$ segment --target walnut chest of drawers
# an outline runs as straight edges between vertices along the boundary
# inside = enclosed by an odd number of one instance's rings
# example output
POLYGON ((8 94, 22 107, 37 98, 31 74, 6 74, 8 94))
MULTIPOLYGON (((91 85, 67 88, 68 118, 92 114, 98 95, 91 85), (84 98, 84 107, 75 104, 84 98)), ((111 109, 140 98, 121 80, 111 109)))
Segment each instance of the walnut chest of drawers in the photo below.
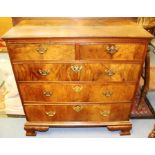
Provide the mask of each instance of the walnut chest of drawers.
POLYGON ((96 20, 82 19, 54 19, 52 20, 26 20, 21 22, 6 33, 3 38, 6 42, 15 77, 25 113, 27 121, 25 125, 26 135, 29 136, 36 135, 36 131, 47 131, 51 127, 60 127, 99 126, 105 126, 110 130, 121 130, 120 135, 129 135, 132 125, 129 120, 131 108, 134 101, 136 92, 138 87, 143 64, 146 53, 149 40, 152 36, 141 27, 129 21, 122 22, 97 19, 96 20))

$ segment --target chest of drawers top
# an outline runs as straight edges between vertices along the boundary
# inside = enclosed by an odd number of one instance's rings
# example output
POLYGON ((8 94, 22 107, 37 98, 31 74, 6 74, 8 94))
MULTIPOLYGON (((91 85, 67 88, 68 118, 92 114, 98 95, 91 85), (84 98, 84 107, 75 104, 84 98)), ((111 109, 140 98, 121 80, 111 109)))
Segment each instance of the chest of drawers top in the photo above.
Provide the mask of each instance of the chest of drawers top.
POLYGON ((116 37, 143 38, 148 38, 152 37, 151 35, 140 26, 133 22, 129 20, 120 20, 96 18, 92 19, 77 19, 75 18, 65 19, 60 19, 40 20, 24 20, 22 21, 7 32, 3 37, 4 39, 19 38, 52 38, 63 37, 61 38, 70 37, 116 37))

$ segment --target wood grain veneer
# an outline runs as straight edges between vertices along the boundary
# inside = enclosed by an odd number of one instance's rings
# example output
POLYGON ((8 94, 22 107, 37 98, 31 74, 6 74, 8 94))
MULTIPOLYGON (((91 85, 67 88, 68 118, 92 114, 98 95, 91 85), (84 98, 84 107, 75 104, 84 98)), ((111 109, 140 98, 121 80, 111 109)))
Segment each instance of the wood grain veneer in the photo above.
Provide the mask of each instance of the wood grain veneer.
POLYGON ((138 74, 136 73, 140 73, 141 65, 136 63, 135 64, 127 63, 126 64, 122 63, 62 63, 54 63, 56 64, 50 63, 45 63, 47 64, 39 63, 26 63, 22 63, 14 64, 15 72, 18 81, 101 81, 99 82, 106 81, 119 81, 117 82, 123 81, 121 82, 128 81, 137 81, 138 79, 138 74), (76 66, 82 67, 80 71, 78 72, 74 72, 71 67, 75 65, 76 66), (48 71, 48 74, 44 76, 39 73, 40 69, 42 71, 48 71))
POLYGON ((49 44, 9 44, 8 46, 8 50, 13 52, 10 53, 10 55, 12 60, 14 61, 35 60, 75 60, 75 45, 71 45, 49 44))
POLYGON ((141 60, 143 57, 143 52, 140 51, 144 51, 145 47, 145 45, 144 44, 126 43, 120 44, 122 43, 99 44, 88 44, 88 43, 84 45, 80 45, 80 59, 89 60, 100 59, 107 60, 105 59, 116 60, 141 60), (116 49, 117 48, 118 51, 115 52, 117 53, 111 54, 107 51, 107 48, 112 46, 114 45, 116 49))
POLYGON ((86 121, 104 121, 102 122, 111 121, 124 121, 128 119, 128 116, 130 112, 130 103, 122 103, 116 104, 118 103, 114 104, 76 104, 78 105, 73 104, 69 104, 63 105, 65 104, 53 105, 25 105, 27 116, 28 114, 28 120, 33 122, 36 121, 44 122, 59 121, 69 121, 67 122, 73 121, 77 122, 86 121), (119 115, 117 111, 126 111, 121 115, 119 115), (79 111, 75 111, 76 107, 80 107, 81 108, 79 111), (48 116, 48 113, 52 112, 55 114, 48 116))
POLYGON ((23 101, 36 101, 65 102, 106 102, 110 101, 108 102, 114 101, 112 102, 118 101, 116 102, 125 101, 132 101, 135 89, 135 84, 123 83, 120 84, 116 83, 110 84, 94 83, 96 84, 90 83, 83 83, 85 84, 77 83, 70 84, 64 83, 20 83, 19 86, 20 91, 23 92, 22 95, 23 101), (50 94, 51 95, 46 95, 46 94, 50 94))

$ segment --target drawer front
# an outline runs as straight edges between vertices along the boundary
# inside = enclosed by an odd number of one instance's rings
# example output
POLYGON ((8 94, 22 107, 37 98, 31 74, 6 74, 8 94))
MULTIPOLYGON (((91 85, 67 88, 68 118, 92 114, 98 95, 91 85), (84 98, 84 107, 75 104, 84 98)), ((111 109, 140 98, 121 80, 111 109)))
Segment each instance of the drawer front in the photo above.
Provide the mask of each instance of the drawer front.
POLYGON ((129 103, 119 103, 121 104, 115 103, 117 104, 80 104, 76 105, 74 104, 66 105, 62 104, 56 105, 25 105, 25 109, 27 117, 28 117, 28 121, 48 121, 46 122, 55 121, 123 121, 128 120, 130 111, 131 104, 129 103))
POLYGON ((67 44, 69 45, 61 44, 8 44, 8 48, 12 61, 32 60, 75 60, 75 45, 67 44))
POLYGON ((24 101, 30 101, 59 102, 106 102, 127 101, 131 101, 133 98, 135 89, 135 85, 133 84, 123 84, 125 83, 119 84, 99 84, 95 83, 95 84, 90 83, 84 84, 75 84, 55 83, 46 83, 42 82, 44 83, 20 83, 19 86, 22 97, 24 101))
POLYGON ((14 69, 17 80, 20 81, 47 81, 137 81, 141 66, 140 64, 110 64, 112 63, 106 64, 80 64, 82 63, 76 64, 44 64, 35 63, 31 64, 14 64, 14 69))
POLYGON ((104 60, 108 59, 113 60, 142 60, 145 50, 145 45, 136 43, 118 43, 114 44, 93 44, 81 45, 80 48, 80 59, 87 60, 103 59, 104 60))

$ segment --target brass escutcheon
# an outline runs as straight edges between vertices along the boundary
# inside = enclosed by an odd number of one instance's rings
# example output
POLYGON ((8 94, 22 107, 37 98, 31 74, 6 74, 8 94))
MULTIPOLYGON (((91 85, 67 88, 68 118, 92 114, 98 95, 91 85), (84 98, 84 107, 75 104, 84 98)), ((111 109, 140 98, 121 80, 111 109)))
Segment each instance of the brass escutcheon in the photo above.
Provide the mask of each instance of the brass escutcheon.
POLYGON ((44 96, 48 97, 52 96, 53 93, 49 91, 44 91, 43 94, 44 96))
POLYGON ((46 115, 50 116, 48 117, 52 117, 57 113, 55 111, 50 111, 45 113, 47 114, 46 115))
POLYGON ((73 71, 76 73, 80 72, 83 67, 84 66, 80 65, 74 64, 75 65, 71 65, 72 72, 73 71))
POLYGON ((75 90, 73 91, 77 93, 82 92, 80 91, 84 88, 82 86, 76 85, 77 86, 72 86, 72 89, 75 90))
POLYGON ((109 115, 110 113, 110 111, 100 111, 100 115, 104 116, 104 117, 109 115))
POLYGON ((105 91, 107 92, 103 92, 102 94, 107 97, 111 97, 113 93, 110 91, 105 91))
POLYGON ((83 107, 79 105, 75 105, 74 107, 73 105, 73 110, 77 112, 80 112, 81 111, 83 107))
POLYGON ((46 76, 50 73, 49 72, 48 70, 43 70, 39 69, 38 72, 39 74, 43 76, 46 76))
POLYGON ((38 47, 36 50, 38 53, 43 54, 48 50, 47 48, 43 47, 38 47))
POLYGON ((105 74, 109 76, 112 76, 116 73, 111 69, 106 69, 105 72, 105 74))
POLYGON ((117 47, 114 45, 109 45, 106 47, 106 50, 109 54, 113 55, 114 54, 118 51, 118 47, 117 47))

